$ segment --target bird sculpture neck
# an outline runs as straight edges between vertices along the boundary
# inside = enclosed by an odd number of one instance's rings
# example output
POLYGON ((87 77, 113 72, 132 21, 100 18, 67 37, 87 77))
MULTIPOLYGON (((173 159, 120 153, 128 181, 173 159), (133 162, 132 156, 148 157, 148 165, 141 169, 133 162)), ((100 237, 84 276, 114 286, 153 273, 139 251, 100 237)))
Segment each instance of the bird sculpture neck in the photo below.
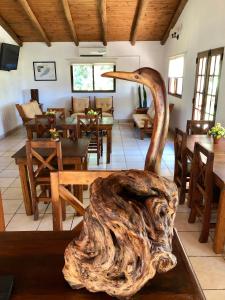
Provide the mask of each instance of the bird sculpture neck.
POLYGON ((155 113, 153 125, 153 129, 150 144, 146 155, 145 164, 145 170, 148 170, 158 174, 160 173, 160 167, 162 155, 166 140, 168 131, 169 117, 169 106, 167 102, 165 83, 161 76, 159 72, 153 69, 149 68, 141 68, 133 72, 108 72, 101 75, 104 77, 110 77, 124 80, 133 81, 138 83, 143 84, 149 88, 151 92, 154 103, 155 113))

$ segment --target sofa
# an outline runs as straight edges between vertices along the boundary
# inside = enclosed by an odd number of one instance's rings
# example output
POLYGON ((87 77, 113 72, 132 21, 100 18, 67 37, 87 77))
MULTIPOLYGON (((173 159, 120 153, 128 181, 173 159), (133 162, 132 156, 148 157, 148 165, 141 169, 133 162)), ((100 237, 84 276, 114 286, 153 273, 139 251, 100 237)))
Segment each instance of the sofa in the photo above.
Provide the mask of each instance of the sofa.
MULTIPOLYGON (((135 112, 132 116, 134 122, 134 126, 140 129, 140 137, 143 141, 144 137, 144 134, 147 133, 151 135, 153 127, 154 118, 155 114, 154 103, 153 100, 149 108, 143 109, 139 112, 137 109, 135 112)), ((169 107, 170 112, 172 112, 174 105, 175 104, 170 104, 169 107)))
POLYGON ((77 98, 72 96, 71 99, 71 110, 70 112, 71 116, 75 117, 76 119, 77 115, 81 115, 85 114, 85 109, 90 108, 90 97, 85 97, 77 98))

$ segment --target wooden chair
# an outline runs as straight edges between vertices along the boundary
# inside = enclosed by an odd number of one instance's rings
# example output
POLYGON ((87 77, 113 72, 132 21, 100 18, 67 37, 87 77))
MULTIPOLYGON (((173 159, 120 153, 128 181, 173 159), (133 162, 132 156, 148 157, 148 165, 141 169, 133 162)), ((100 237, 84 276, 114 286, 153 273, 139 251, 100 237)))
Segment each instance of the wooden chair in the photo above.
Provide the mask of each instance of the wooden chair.
POLYGON ((83 97, 79 98, 71 96, 71 107, 70 114, 75 117, 77 117, 77 115, 81 115, 85 113, 85 108, 90 108, 90 97, 83 97))
POLYGON ((111 97, 102 97, 104 98, 98 97, 94 97, 94 105, 95 109, 101 108, 102 110, 102 116, 105 117, 113 117, 114 113, 113 100, 113 96, 109 96, 111 97))
POLYGON ((180 130, 181 129, 176 128, 175 130, 174 143, 175 159, 174 174, 174 181, 180 189, 179 198, 179 203, 182 204, 185 202, 185 196, 188 191, 189 186, 188 185, 188 184, 190 180, 190 174, 191 164, 190 160, 187 155, 186 150, 187 134, 180 130))
POLYGON ((1 190, 0 193, 0 232, 6 231, 5 230, 5 222, 4 217, 3 204, 1 194, 1 190))
POLYGON ((52 141, 42 139, 44 140, 37 140, 27 141, 26 144, 27 162, 31 188, 32 204, 34 216, 34 220, 37 220, 39 216, 38 205, 39 201, 51 202, 50 183, 50 172, 58 171, 62 171, 63 169, 62 157, 61 142, 57 141, 52 141))
POLYGON ((54 116, 49 117, 48 115, 36 115, 35 118, 35 130, 37 134, 37 138, 41 138, 45 137, 46 138, 50 138, 49 130, 56 127, 56 117, 54 116))
POLYGON ((59 119, 65 120, 66 116, 66 109, 64 108, 47 108, 48 113, 50 111, 55 111, 56 113, 56 117, 61 118, 59 119))
POLYGON ((30 101, 30 102, 23 104, 16 104, 16 107, 23 122, 23 124, 24 124, 29 121, 35 118, 35 115, 41 115, 43 112, 38 102, 36 101, 30 101))
POLYGON ((78 137, 82 139, 83 133, 88 134, 90 138, 90 142, 89 146, 88 153, 96 153, 97 155, 97 164, 99 165, 100 156, 102 156, 103 150, 103 142, 101 132, 99 129, 99 116, 87 115, 78 115, 77 118, 77 125, 78 137))
POLYGON ((63 218, 62 209, 61 205, 63 200, 69 205, 70 205, 82 216, 84 215, 85 211, 84 207, 80 200, 71 193, 65 186, 72 185, 90 185, 96 178, 100 177, 104 178, 110 175, 113 171, 62 171, 56 172, 51 173, 51 193, 52 197, 53 217, 53 231, 59 231, 63 230, 63 226, 62 222, 63 218))
POLYGON ((189 223, 194 223, 198 215, 202 218, 202 226, 201 233, 199 238, 199 242, 203 243, 207 242, 209 234, 210 227, 214 225, 211 221, 212 212, 213 204, 215 204, 213 184, 213 171, 214 153, 209 151, 201 145, 199 143, 195 143, 193 162, 193 166, 191 174, 191 180, 192 184, 189 192, 191 201, 191 211, 188 219, 189 223))
POLYGON ((201 121, 191 120, 187 120, 186 129, 186 133, 189 135, 195 134, 198 135, 203 135, 208 133, 209 129, 213 127, 214 125, 214 121, 201 121))

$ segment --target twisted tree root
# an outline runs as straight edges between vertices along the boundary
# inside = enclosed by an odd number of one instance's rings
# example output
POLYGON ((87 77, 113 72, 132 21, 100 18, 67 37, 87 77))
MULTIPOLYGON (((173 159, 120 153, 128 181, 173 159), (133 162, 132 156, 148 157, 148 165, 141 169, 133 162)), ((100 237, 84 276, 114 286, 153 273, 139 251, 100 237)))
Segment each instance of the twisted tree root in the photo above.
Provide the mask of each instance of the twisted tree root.
POLYGON ((99 178, 94 181, 91 187, 91 200, 84 217, 83 228, 79 238, 72 241, 68 246, 65 252, 65 265, 63 271, 64 276, 73 289, 85 288, 92 292, 104 291, 110 295, 119 298, 128 299, 142 288, 157 273, 166 272, 176 266, 176 257, 171 253, 174 219, 178 201, 177 190, 175 184, 166 179, 148 171, 129 170, 116 172, 105 179, 99 178))

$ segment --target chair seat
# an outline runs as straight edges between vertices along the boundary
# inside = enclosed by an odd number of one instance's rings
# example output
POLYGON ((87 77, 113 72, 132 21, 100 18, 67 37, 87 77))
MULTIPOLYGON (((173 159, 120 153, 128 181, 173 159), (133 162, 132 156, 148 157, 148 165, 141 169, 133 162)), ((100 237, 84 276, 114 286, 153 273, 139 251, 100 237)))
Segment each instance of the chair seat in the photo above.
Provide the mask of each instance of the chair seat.
POLYGON ((146 120, 150 121, 148 123, 148 128, 151 128, 152 126, 152 124, 150 118, 145 114, 133 114, 133 119, 136 124, 138 128, 144 128, 145 123, 145 119, 146 120))
POLYGON ((79 113, 75 113, 71 114, 71 117, 76 118, 77 118, 78 115, 85 115, 85 112, 77 112, 79 113))
POLYGON ((112 113, 106 112, 102 112, 102 116, 105 117, 113 117, 112 113))

